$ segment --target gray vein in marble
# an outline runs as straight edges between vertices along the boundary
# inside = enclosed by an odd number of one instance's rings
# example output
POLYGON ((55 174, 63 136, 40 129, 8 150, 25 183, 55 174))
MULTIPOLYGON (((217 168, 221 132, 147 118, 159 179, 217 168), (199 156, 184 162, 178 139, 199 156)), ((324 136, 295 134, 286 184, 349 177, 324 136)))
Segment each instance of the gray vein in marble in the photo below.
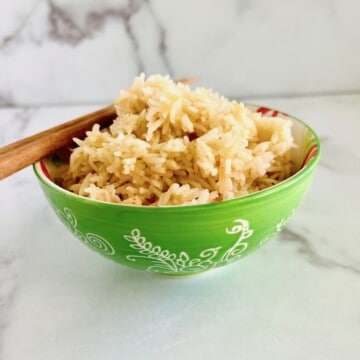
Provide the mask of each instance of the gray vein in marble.
MULTIPOLYGON (((123 23, 125 30, 132 45, 139 73, 144 70, 144 65, 139 53, 139 42, 134 33, 131 23, 132 18, 147 1, 143 0, 128 0, 127 5, 121 8, 106 8, 100 11, 89 11, 86 15, 84 27, 78 24, 69 11, 55 3, 53 0, 45 0, 48 7, 48 38, 56 42, 64 43, 73 46, 77 45, 86 39, 92 38, 95 32, 101 30, 109 19, 118 19, 123 23)), ((2 39, 0 43, 0 49, 3 48, 16 41, 29 22, 29 21, 37 9, 39 3, 43 0, 39 0, 22 20, 14 31, 2 39)), ((160 26, 160 49, 162 54, 166 53, 165 37, 161 30, 160 26)), ((39 44, 39 41, 32 40, 34 43, 39 44)), ((156 23, 159 27, 159 22, 156 23)))
MULTIPOLYGON (((14 101, 13 100, 13 96, 9 93, 0 93, 0 107, 11 107, 15 105, 14 101)), ((1 49, 1 44, 0 47, 1 49)))
POLYGON ((4 48, 11 43, 14 43, 17 39, 18 37, 26 26, 34 13, 35 13, 39 4, 42 0, 38 0, 30 10, 27 15, 23 17, 19 24, 14 30, 13 32, 0 39, 0 49, 4 48))
POLYGON ((85 39, 89 35, 85 31, 80 28, 67 12, 50 0, 47 0, 48 6, 49 6, 48 19, 50 27, 49 32, 49 37, 54 40, 60 42, 65 42, 71 45, 76 45, 85 39))
POLYGON ((360 268, 347 263, 342 263, 336 260, 327 258, 322 256, 316 252, 316 250, 312 247, 310 239, 306 236, 299 232, 294 230, 288 227, 284 229, 279 237, 280 240, 285 241, 296 243, 298 246, 298 253, 306 257, 307 260, 313 265, 329 269, 341 269, 350 272, 355 275, 360 276, 360 268))
POLYGON ((133 48, 138 70, 140 72, 144 70, 144 65, 139 53, 139 43, 133 31, 131 23, 131 19, 139 10, 144 1, 138 0, 135 1, 129 0, 126 7, 118 8, 106 8, 100 11, 91 11, 87 13, 84 27, 83 28, 74 20, 69 12, 55 3, 51 0, 47 0, 49 7, 49 12, 48 16, 50 28, 49 35, 52 40, 69 44, 75 46, 84 40, 92 37, 95 32, 103 28, 108 19, 118 19, 122 21, 129 40, 130 40, 133 48))
POLYGON ((172 78, 174 76, 174 72, 170 61, 168 55, 167 38, 167 34, 165 29, 155 12, 151 3, 149 0, 145 0, 147 4, 148 2, 149 7, 149 11, 152 18, 158 29, 159 37, 159 52, 160 56, 162 59, 168 73, 172 78))
MULTIPOLYGON (((47 39, 72 46, 76 46, 85 40, 93 37, 95 33, 101 30, 109 20, 120 20, 123 25, 133 50, 138 72, 143 72, 146 68, 140 53, 140 44, 135 32, 134 32, 132 19, 139 11, 142 7, 146 6, 146 9, 153 22, 158 34, 158 51, 166 70, 169 75, 173 76, 173 70, 168 55, 166 31, 149 0, 129 0, 125 6, 119 7, 109 7, 99 10, 90 10, 85 13, 85 20, 82 24, 67 8, 53 0, 39 0, 34 5, 26 16, 21 21, 14 31, 5 37, 0 42, 0 49, 12 44, 16 43, 19 37, 28 24, 41 2, 47 6, 47 18, 48 22, 47 39)), ((43 41, 31 36, 31 31, 28 39, 35 44, 39 45, 43 41)), ((0 99, 0 106, 3 104, 0 99)))
POLYGON ((129 0, 126 6, 121 8, 106 8, 100 11, 91 11, 87 13, 84 28, 77 24, 68 12, 56 4, 51 0, 47 0, 49 7, 50 38, 56 41, 63 42, 72 45, 76 45, 87 38, 91 38, 95 32, 103 28, 108 19, 121 19, 128 37, 132 45, 137 66, 138 73, 144 71, 145 67, 144 63, 140 55, 140 44, 138 39, 133 30, 133 26, 131 21, 135 14, 140 10, 142 6, 146 5, 149 13, 157 29, 159 35, 158 44, 159 54, 169 75, 173 75, 173 70, 168 56, 167 49, 166 32, 154 10, 149 0, 137 0, 135 1, 129 0))

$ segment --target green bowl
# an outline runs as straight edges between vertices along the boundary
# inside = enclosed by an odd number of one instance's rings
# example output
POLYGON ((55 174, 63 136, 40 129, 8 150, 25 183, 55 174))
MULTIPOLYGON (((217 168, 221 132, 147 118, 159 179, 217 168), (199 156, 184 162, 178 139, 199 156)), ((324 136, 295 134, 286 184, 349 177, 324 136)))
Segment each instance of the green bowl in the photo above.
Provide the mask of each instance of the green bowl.
POLYGON ((248 105, 254 110, 271 115, 279 114, 290 119, 293 123, 293 135, 297 146, 292 155, 299 170, 292 176, 279 184, 258 192, 237 198, 216 203, 196 205, 157 207, 136 206, 108 203, 92 200, 72 193, 56 185, 51 179, 51 169, 54 165, 52 157, 34 164, 34 170, 47 199, 59 218, 75 236, 88 247, 109 259, 132 268, 167 275, 190 275, 227 265, 243 257, 259 247, 282 230, 300 203, 311 182, 320 154, 320 146, 319 139, 311 128, 295 118, 271 109, 248 105))

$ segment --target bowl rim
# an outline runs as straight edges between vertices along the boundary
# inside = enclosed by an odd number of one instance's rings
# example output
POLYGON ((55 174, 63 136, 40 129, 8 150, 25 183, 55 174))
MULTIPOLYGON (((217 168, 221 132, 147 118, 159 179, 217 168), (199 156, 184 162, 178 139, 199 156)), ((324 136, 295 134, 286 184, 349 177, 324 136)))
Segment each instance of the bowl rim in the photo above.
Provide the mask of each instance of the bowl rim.
POLYGON ((40 182, 46 186, 56 191, 72 198, 78 201, 82 201, 91 205, 99 205, 120 208, 127 208, 145 211, 160 211, 172 209, 180 209, 186 211, 193 209, 218 207, 224 204, 233 203, 247 203, 260 198, 267 197, 274 193, 290 187, 308 175, 313 172, 321 156, 322 148, 319 137, 313 129, 307 124, 298 118, 294 116, 273 108, 264 107, 264 106, 251 103, 243 103, 246 107, 267 109, 269 111, 273 111, 301 124, 309 131, 312 136, 312 140, 314 144, 307 154, 313 150, 316 152, 308 159, 304 158, 305 162, 300 169, 291 176, 280 182, 267 188, 257 191, 253 193, 230 199, 222 200, 223 201, 201 204, 171 205, 153 206, 136 205, 106 202, 85 197, 74 193, 59 186, 48 177, 46 173, 47 169, 43 162, 44 159, 38 161, 33 164, 33 170, 40 182))

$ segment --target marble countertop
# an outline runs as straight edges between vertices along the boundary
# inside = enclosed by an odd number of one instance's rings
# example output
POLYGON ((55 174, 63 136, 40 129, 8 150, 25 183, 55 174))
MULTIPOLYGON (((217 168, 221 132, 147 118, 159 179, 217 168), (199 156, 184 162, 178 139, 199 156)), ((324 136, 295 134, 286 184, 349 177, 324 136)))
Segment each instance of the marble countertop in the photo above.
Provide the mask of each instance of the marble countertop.
MULTIPOLYGON (((123 359, 261 359, 270 357, 279 360, 314 359, 321 360, 360 359, 360 230, 359 226, 360 178, 359 116, 360 112, 360 95, 299 98, 258 99, 254 102, 275 107, 304 119, 319 133, 323 146, 323 155, 312 185, 303 203, 283 233, 250 256, 220 271, 185 279, 167 279, 128 269, 101 258, 76 241, 54 215, 44 198, 30 167, 0 182, 0 358, 6 360, 123 359)), ((93 106, 73 106, 69 107, 0 108, 0 145, 56 124, 97 108, 93 106)))

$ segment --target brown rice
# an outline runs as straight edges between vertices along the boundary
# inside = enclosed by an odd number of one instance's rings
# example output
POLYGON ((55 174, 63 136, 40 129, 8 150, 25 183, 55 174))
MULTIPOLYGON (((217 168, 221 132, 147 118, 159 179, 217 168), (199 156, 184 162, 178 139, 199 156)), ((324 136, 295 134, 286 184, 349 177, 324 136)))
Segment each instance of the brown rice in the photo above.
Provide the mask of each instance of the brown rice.
POLYGON ((237 197, 257 191, 273 185, 292 175, 293 166, 290 157, 290 149, 294 146, 290 120, 279 117, 268 117, 249 110, 243 104, 229 100, 208 89, 198 88, 191 90, 187 85, 173 82, 170 78, 157 75, 151 76, 147 79, 142 75, 136 78, 131 88, 122 92, 115 102, 117 117, 109 128, 102 129, 96 124, 83 140, 75 139, 77 146, 72 152, 69 164, 58 168, 55 181, 63 187, 77 194, 102 201, 126 204, 155 206, 208 203, 237 197))

